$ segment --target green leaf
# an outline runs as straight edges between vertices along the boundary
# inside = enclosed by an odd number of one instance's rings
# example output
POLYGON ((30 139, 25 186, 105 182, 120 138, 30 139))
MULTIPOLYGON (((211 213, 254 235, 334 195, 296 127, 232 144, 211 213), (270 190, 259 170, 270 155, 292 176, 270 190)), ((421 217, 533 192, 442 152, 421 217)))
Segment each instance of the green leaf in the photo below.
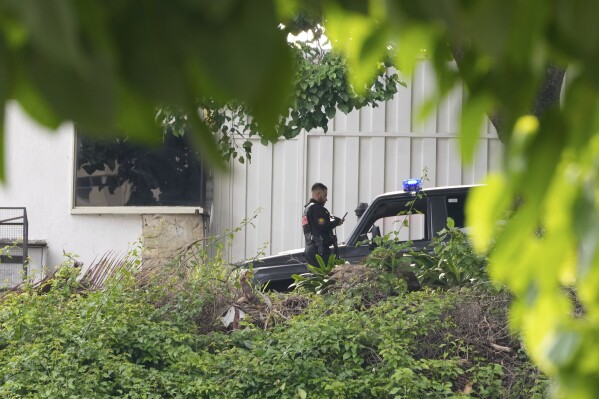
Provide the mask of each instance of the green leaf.
POLYGON ((434 26, 429 26, 412 22, 401 26, 396 36, 395 41, 398 45, 395 52, 395 62, 398 68, 405 75, 410 77, 413 72, 415 63, 423 58, 433 46, 434 39, 436 34, 434 26))
MULTIPOLYGON (((154 104, 138 94, 136 91, 125 85, 121 85, 118 95, 117 110, 115 127, 121 132, 124 133, 133 140, 151 145, 160 143, 162 139, 162 129, 155 121, 154 116, 156 111, 154 104)), ((105 135, 107 131, 101 131, 86 126, 92 132, 105 135)))
POLYGON ((250 114, 255 117, 263 132, 263 137, 269 140, 276 139, 275 127, 278 122, 278 117, 287 110, 293 72, 292 60, 284 32, 272 28, 277 26, 273 2, 261 0, 252 4, 244 2, 238 3, 238 7, 229 16, 226 24, 214 26, 198 26, 201 45, 196 44, 197 52, 192 59, 189 71, 194 82, 193 91, 199 95, 211 94, 222 100, 238 100, 247 104, 250 114), (220 40, 212 40, 216 36, 220 40))
POLYGON ((13 96, 23 108, 33 119, 49 128, 54 129, 58 128, 62 120, 57 116, 48 102, 42 96, 38 89, 33 83, 27 74, 26 76, 24 71, 17 71, 13 83, 13 96))
POLYGON ((336 45, 335 48, 341 50, 345 55, 352 72, 349 77, 354 88, 359 95, 367 90, 367 85, 376 74, 379 66, 380 60, 384 58, 387 52, 388 32, 385 25, 370 15, 343 8, 331 2, 326 11, 326 24, 327 34, 336 45))
POLYGON ((480 96, 476 97, 472 96, 465 102, 461 117, 460 136, 461 153, 463 161, 467 164, 472 162, 481 132, 484 123, 487 117, 487 113, 491 108, 492 101, 487 96, 480 96))
MULTIPOLYGON (((84 68, 75 69, 71 66, 65 66, 58 62, 42 56, 38 53, 33 53, 23 59, 23 69, 27 73, 26 77, 37 89, 39 94, 60 120, 68 120, 101 130, 107 131, 114 128, 116 120, 117 90, 116 78, 110 66, 105 63, 105 58, 88 59, 89 64, 84 68)), ((153 116, 150 122, 154 123, 153 116)))
POLYGON ((489 174, 483 186, 472 188, 468 196, 466 207, 466 212, 467 224, 471 229, 471 235, 474 249, 479 253, 485 253, 488 249, 492 239, 497 231, 498 223, 502 218, 508 216, 505 214, 510 204, 511 198, 509 186, 503 175, 495 174, 489 174))
POLYGON ((450 217, 448 217, 447 220, 447 226, 451 229, 455 228, 455 221, 450 217))
POLYGON ((3 104, 0 110, 0 182, 3 182, 5 178, 4 174, 5 138, 5 104, 8 98, 10 81, 10 76, 7 63, 6 63, 8 56, 8 50, 5 42, 3 38, 0 38, 0 104, 3 104))
POLYGON ((68 65, 82 67, 81 49, 79 45, 77 17, 72 7, 72 2, 61 0, 47 0, 36 2, 6 1, 6 7, 16 14, 28 33, 28 38, 36 49, 47 58, 60 63, 64 66, 68 65))
POLYGON ((297 393, 300 399, 305 399, 307 398, 307 394, 305 390, 301 388, 298 388, 297 393))
POLYGON ((547 345, 547 350, 546 357, 558 367, 565 367, 570 365, 573 359, 575 359, 582 342, 582 338, 578 332, 565 330, 556 331, 555 335, 547 345))
POLYGON ((534 116, 530 115, 526 115, 519 118, 516 122, 510 143, 510 149, 508 153, 508 171, 513 174, 520 174, 526 171, 528 167, 528 161, 527 154, 539 130, 539 120, 534 116))

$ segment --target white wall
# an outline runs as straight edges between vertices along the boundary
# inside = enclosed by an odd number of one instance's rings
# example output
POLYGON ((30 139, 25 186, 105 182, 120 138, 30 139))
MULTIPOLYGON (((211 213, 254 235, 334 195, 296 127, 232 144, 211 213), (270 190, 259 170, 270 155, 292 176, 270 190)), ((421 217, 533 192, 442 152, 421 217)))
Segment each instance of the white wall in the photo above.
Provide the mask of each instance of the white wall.
POLYGON ((0 207, 26 207, 29 221, 29 240, 44 240, 48 243, 47 266, 52 267, 61 263, 64 259, 63 252, 78 254, 81 260, 86 264, 110 251, 126 251, 129 244, 137 240, 142 233, 141 215, 71 215, 72 182, 74 147, 74 136, 72 124, 65 124, 56 131, 52 132, 35 123, 15 104, 9 104, 7 108, 5 128, 5 143, 4 160, 6 181, 0 185, 0 207))
POLYGON ((346 114, 339 112, 329 123, 328 134, 320 131, 303 132, 296 138, 265 147, 256 142, 253 148, 252 162, 248 165, 233 163, 229 172, 219 175, 215 182, 215 195, 211 223, 211 232, 216 234, 239 225, 244 218, 251 217, 256 209, 262 208, 254 226, 241 229, 233 242, 231 253, 232 261, 253 257, 263 246, 266 254, 275 254, 285 250, 304 247, 300 221, 303 205, 308 202, 310 186, 318 180, 329 187, 327 208, 334 214, 340 216, 349 211, 345 224, 337 229, 339 240, 345 240, 357 222, 354 210, 359 202, 369 202, 380 193, 401 190, 404 179, 421 177, 424 167, 428 172, 428 180, 423 184, 427 187, 480 183, 487 173, 500 167, 502 146, 492 125, 488 120, 481 129, 479 145, 472 165, 463 165, 460 160, 458 130, 460 114, 464 95, 462 88, 456 89, 440 104, 433 109, 428 119, 421 121, 418 117, 420 105, 429 99, 434 90, 435 79, 431 65, 422 61, 416 67, 411 79, 404 78, 408 87, 401 87, 393 99, 374 108, 369 107, 346 114))

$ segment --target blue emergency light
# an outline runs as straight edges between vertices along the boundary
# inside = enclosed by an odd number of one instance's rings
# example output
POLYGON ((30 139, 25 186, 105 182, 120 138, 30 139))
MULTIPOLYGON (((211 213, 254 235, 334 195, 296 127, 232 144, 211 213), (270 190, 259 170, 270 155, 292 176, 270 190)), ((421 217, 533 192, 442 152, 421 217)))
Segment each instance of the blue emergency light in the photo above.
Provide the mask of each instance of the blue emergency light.
POLYGON ((408 179, 403 181, 403 191, 406 192, 410 192, 414 193, 422 190, 422 183, 421 179, 408 179))

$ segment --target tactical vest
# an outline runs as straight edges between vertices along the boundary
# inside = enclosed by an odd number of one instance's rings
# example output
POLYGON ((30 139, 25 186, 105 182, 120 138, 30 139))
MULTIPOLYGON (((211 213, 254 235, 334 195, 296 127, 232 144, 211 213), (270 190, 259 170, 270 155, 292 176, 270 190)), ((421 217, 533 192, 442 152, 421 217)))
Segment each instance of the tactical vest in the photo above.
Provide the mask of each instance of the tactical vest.
MULTIPOLYGON (((323 249, 333 244, 335 240, 332 230, 327 233, 323 233, 310 224, 310 219, 308 215, 309 209, 316 203, 312 202, 306 205, 302 216, 302 226, 306 244, 306 246, 311 245, 316 245, 318 251, 322 253, 323 249)), ((327 217, 330 217, 327 210, 327 217)))
POLYGON ((302 218, 301 222, 306 244, 307 245, 314 243, 312 232, 312 229, 310 225, 308 214, 309 209, 314 205, 313 201, 305 206, 302 216, 302 218))

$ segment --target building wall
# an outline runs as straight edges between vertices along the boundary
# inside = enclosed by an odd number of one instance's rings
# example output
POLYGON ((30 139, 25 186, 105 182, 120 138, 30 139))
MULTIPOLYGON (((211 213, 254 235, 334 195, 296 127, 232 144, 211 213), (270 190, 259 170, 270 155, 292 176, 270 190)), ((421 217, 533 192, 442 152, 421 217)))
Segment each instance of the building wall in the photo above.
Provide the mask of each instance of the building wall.
POLYGON ((29 223, 29 241, 45 241, 47 245, 42 257, 32 252, 32 272, 39 274, 44 266, 51 268, 63 262, 66 253, 77 255, 85 266, 109 253, 118 254, 124 253, 145 234, 144 244, 148 247, 147 258, 159 262, 172 258, 173 253, 204 236, 204 217, 189 209, 190 214, 173 214, 173 209, 166 209, 170 214, 154 214, 145 216, 139 212, 134 213, 76 214, 72 211, 74 148, 74 130, 72 125, 65 124, 55 131, 50 131, 32 121, 14 102, 7 107, 5 130, 5 149, 4 154, 5 180, 0 186, 0 207, 26 207, 29 223))
POLYGON ((401 190, 404 179, 421 177, 426 169, 425 187, 480 183, 488 171, 500 168, 502 146, 491 123, 486 121, 480 132, 480 141, 472 165, 463 165, 460 160, 458 132, 459 120, 464 93, 461 88, 455 90, 423 120, 419 116, 420 106, 433 94, 435 79, 430 63, 420 62, 410 79, 404 78, 408 88, 401 87, 393 99, 376 107, 369 107, 346 114, 339 112, 330 122, 328 132, 319 131, 303 132, 298 137, 265 147, 255 142, 251 164, 232 163, 230 170, 216 177, 210 231, 215 235, 234 228, 258 211, 255 222, 240 229, 231 245, 231 262, 253 257, 261 253, 268 255, 303 246, 300 222, 303 206, 309 199, 311 185, 318 180, 329 187, 327 208, 335 215, 340 216, 349 211, 345 224, 337 229, 338 238, 343 241, 356 224, 357 219, 353 211, 359 202, 370 202, 375 196, 384 192, 401 190))
POLYGON ((196 259, 192 256, 197 253, 196 249, 202 246, 202 241, 205 231, 204 216, 199 214, 195 215, 176 215, 152 214, 150 215, 142 215, 142 228, 143 244, 145 251, 143 255, 145 265, 152 266, 162 266, 178 257, 184 257, 187 259, 196 259))
MULTIPOLYGON (((71 215, 71 208, 74 136, 72 124, 65 124, 55 131, 49 131, 32 121, 15 103, 8 105, 6 112, 4 161, 5 171, 5 181, 0 186, 0 206, 26 206, 29 222, 29 240, 45 240, 48 247, 45 266, 52 267, 61 263, 64 258, 64 253, 74 253, 86 264, 110 251, 127 251, 128 245, 140 237, 142 228, 140 215, 71 215)), ((34 265, 38 269, 43 265, 34 265)))

